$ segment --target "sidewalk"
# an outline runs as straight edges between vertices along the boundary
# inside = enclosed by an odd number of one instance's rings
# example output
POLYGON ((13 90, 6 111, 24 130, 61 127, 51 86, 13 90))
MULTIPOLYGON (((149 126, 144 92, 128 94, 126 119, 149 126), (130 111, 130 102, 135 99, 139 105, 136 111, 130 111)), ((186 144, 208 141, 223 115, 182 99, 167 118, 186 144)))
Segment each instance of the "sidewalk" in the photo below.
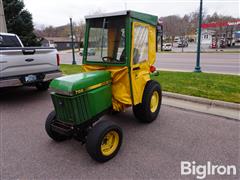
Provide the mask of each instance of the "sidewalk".
POLYGON ((166 105, 194 111, 210 114, 229 118, 231 119, 240 120, 240 104, 226 102, 222 101, 212 100, 209 99, 196 97, 184 95, 173 93, 167 92, 163 92, 163 100, 162 104, 166 105))

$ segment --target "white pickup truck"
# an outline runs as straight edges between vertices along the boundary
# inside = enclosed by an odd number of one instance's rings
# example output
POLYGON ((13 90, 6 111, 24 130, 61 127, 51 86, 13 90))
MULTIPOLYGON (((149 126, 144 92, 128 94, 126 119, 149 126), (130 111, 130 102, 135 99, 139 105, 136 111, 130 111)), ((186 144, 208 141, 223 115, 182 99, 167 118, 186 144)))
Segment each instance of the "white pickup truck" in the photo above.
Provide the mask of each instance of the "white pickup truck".
POLYGON ((61 72, 59 70, 59 65, 60 61, 59 56, 56 49, 52 48, 32 47, 24 47, 21 41, 17 35, 8 33, 0 33, 0 88, 4 87, 19 86, 25 85, 28 86, 36 86, 37 89, 42 90, 47 90, 49 85, 50 81, 55 78, 61 76, 61 72))

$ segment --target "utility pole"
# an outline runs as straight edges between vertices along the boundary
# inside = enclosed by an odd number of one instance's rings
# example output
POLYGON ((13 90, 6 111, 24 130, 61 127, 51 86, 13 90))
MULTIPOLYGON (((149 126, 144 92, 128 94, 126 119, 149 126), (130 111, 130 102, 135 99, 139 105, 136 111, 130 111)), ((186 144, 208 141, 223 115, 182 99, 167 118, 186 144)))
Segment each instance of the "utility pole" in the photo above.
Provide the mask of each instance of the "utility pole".
POLYGON ((7 31, 5 18, 3 4, 2 0, 0 0, 0 32, 5 32, 6 34, 7 31))
POLYGON ((202 0, 200 0, 200 6, 199 15, 198 30, 198 37, 197 52, 196 65, 194 71, 195 72, 201 72, 200 61, 200 55, 201 51, 200 53, 201 49, 200 50, 201 46, 201 32, 202 16, 202 4, 203 4, 202 0))
POLYGON ((71 43, 72 47, 71 45, 72 49, 72 53, 73 59, 72 64, 75 65, 76 63, 75 56, 75 52, 74 48, 75 48, 74 40, 73 29, 72 18, 70 18, 70 22, 71 36, 71 43))

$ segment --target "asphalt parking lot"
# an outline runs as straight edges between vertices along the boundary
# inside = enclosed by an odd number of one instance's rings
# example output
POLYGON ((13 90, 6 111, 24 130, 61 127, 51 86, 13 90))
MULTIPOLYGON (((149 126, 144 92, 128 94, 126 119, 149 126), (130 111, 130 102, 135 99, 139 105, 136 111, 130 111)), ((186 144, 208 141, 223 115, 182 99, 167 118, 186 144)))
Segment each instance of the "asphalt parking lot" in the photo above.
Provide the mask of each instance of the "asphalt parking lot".
MULTIPOLYGON (((180 176, 180 161, 195 161, 200 164, 206 164, 207 160, 215 164, 230 165, 239 165, 239 147, 240 143, 239 134, 240 121, 231 120, 215 116, 174 108, 163 105, 158 119, 153 123, 147 125, 138 123, 134 118, 130 110, 115 116, 106 116, 102 119, 110 119, 118 123, 124 129, 124 141, 119 153, 115 158, 108 162, 103 164, 95 163, 88 155, 83 144, 75 140, 71 140, 59 143, 52 141, 46 134, 44 128, 45 119, 47 115, 53 108, 50 97, 48 92, 40 92, 35 90, 35 88, 25 88, 6 89, 0 91, 0 127, 1 131, 0 136, 1 143, 0 150, 1 174, 0 179, 151 179, 161 179, 165 180, 186 179, 194 179, 194 176, 180 176)), ((207 179, 239 179, 239 172, 237 176, 208 176, 207 179)))

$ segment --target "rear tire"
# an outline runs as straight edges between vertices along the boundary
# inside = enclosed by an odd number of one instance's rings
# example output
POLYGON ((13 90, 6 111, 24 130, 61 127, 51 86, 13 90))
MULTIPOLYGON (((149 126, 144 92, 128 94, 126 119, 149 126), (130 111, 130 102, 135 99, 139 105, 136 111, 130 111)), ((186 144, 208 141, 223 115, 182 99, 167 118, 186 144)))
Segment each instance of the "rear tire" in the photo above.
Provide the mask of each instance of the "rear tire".
POLYGON ((114 123, 110 121, 101 121, 94 126, 89 133, 87 137, 87 141, 86 146, 87 151, 92 158, 93 159, 99 162, 105 162, 115 157, 119 150, 122 143, 122 130, 119 126, 114 123))
POLYGON ((46 82, 40 82, 36 84, 36 88, 41 91, 45 91, 48 90, 50 82, 48 81, 46 82))
POLYGON ((133 111, 136 118, 141 122, 146 123, 150 123, 156 119, 159 113, 161 105, 162 99, 162 91, 159 83, 155 81, 151 80, 149 81, 148 81, 145 87, 142 99, 142 103, 141 103, 137 105, 133 106, 133 111))
POLYGON ((56 132, 52 130, 51 125, 52 124, 56 121, 56 112, 54 111, 52 111, 48 116, 45 123, 45 129, 49 137, 58 142, 63 141, 69 138, 67 137, 69 136, 65 136, 56 132))

